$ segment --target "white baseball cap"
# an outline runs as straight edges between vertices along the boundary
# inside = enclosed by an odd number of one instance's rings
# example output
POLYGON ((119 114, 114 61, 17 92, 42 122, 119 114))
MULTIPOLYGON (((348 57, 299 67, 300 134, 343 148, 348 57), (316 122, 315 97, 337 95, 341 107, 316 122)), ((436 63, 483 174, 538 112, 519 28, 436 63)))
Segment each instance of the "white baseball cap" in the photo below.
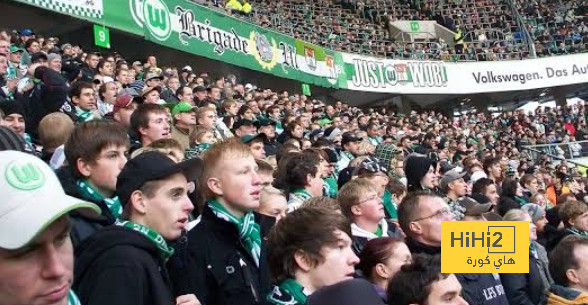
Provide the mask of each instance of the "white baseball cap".
POLYGON ((488 178, 486 173, 484 171, 480 170, 481 171, 477 171, 471 174, 470 179, 474 184, 477 180, 478 180, 482 178, 488 178))
POLYGON ((25 246, 62 216, 75 209, 85 209, 84 213, 93 213, 100 214, 100 208, 94 204, 66 195, 57 177, 50 167, 40 159, 32 155, 16 151, 1 151, 0 156, 0 193, 2 197, 0 204, 0 248, 13 250, 25 246))

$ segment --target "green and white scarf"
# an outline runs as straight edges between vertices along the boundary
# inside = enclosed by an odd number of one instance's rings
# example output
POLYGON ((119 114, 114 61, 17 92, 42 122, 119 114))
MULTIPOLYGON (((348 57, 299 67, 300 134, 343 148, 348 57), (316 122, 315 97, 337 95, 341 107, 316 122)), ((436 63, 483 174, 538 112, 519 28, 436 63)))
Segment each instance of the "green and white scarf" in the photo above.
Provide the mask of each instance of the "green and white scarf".
POLYGON ((530 255, 536 259, 538 259, 539 258, 537 248, 533 241, 529 241, 529 251, 530 255))
POLYGON ((336 198, 338 191, 337 179, 332 175, 331 175, 326 178, 323 179, 324 183, 325 196, 327 196, 331 198, 336 198))
POLYGON ((81 303, 77 296, 74 292, 73 290, 70 290, 68 294, 68 305, 81 305, 81 303))
POLYGON ((270 304, 285 305, 302 305, 307 303, 307 296, 304 292, 304 287, 299 283, 293 279, 287 279, 282 282, 268 295, 267 300, 270 304))
POLYGON ((24 136, 23 136, 26 143, 26 144, 31 145, 33 145, 33 141, 31 136, 27 133, 25 133, 24 136))
POLYGON ((80 193, 83 195, 96 201, 104 201, 107 207, 116 219, 119 219, 121 214, 122 214, 123 210, 122 206, 118 197, 108 198, 102 195, 97 191, 93 188, 90 185, 86 180, 77 180, 76 184, 80 193))
POLYGON ((212 200, 207 203, 214 214, 218 217, 236 225, 239 231, 240 239, 245 247, 250 253, 254 259, 257 266, 259 267, 259 263, 261 248, 261 234, 259 225, 255 221, 253 212, 249 211, 240 219, 231 214, 225 207, 216 200, 212 200))
POLYGON ((313 196, 304 189, 298 189, 291 192, 290 196, 295 196, 301 199, 302 203, 303 202, 311 198, 313 196))
POLYGON ((209 149, 212 145, 208 143, 201 143, 197 145, 189 148, 185 151, 185 156, 184 160, 187 160, 199 157, 203 152, 209 149))
POLYGON ((117 223, 116 225, 131 229, 143 235, 155 245, 160 251, 162 258, 165 260, 169 259, 174 253, 174 249, 168 245, 166 241, 161 234, 154 230, 146 226, 136 223, 128 221, 117 223))
POLYGON ((565 229, 567 230, 575 235, 583 237, 588 237, 588 232, 586 231, 581 231, 574 227, 573 227, 565 229))
POLYGON ((84 110, 77 106, 75 108, 75 114, 77 118, 77 120, 76 120, 78 123, 91 121, 92 120, 95 118, 93 112, 89 110, 84 110))
POLYGON ((351 161, 355 159, 355 156, 351 153, 348 151, 341 151, 341 156, 344 157, 345 157, 351 161))

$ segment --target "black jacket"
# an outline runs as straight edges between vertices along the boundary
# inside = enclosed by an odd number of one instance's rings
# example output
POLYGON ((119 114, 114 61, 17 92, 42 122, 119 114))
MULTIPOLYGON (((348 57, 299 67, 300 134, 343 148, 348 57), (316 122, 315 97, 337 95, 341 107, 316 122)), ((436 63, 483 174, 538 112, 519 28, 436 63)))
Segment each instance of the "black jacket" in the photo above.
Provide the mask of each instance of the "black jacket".
POLYGON ((510 305, 525 305, 544 304, 547 296, 546 292, 549 288, 544 286, 540 273, 540 267, 548 274, 548 267, 540 260, 530 255, 529 262, 529 273, 504 273, 500 274, 500 277, 505 289, 506 295, 509 301, 510 305))
POLYGON ((441 253, 441 247, 436 247, 423 244, 411 238, 407 237, 405 241, 410 251, 413 255, 419 253, 430 255, 442 254, 441 253))
POLYGON ((141 234, 130 229, 118 226, 110 226, 99 231, 82 244, 76 256, 74 284, 74 290, 78 295, 82 304, 87 305, 148 305, 168 305, 175 304, 175 300, 165 264, 156 245, 141 234))
POLYGON ((501 196, 498 205, 498 211, 500 215, 500 216, 504 216, 509 210, 514 209, 519 209, 521 206, 521 204, 512 198, 510 197, 505 196, 501 196))
POLYGON ((270 290, 269 270, 266 261, 266 245, 263 239, 275 222, 274 218, 263 216, 259 214, 254 215, 256 222, 260 225, 262 240, 260 267, 257 267, 252 257, 240 241, 239 234, 236 226, 215 216, 209 207, 205 206, 202 213, 200 222, 188 234, 187 266, 185 271, 170 267, 170 275, 175 283, 177 277, 182 277, 186 271, 190 274, 191 286, 195 295, 203 305, 234 305, 267 304, 265 299, 270 290))
POLYGON ((88 82, 92 82, 94 77, 96 73, 96 71, 88 66, 85 62, 81 68, 82 78, 81 80, 88 82))
POLYGON ((557 245, 562 239, 569 235, 575 234, 568 230, 564 229, 562 230, 549 231, 549 233, 547 239, 547 246, 545 247, 548 253, 550 253, 557 245))
POLYGON ((455 274, 457 278, 462 286, 462 297, 470 304, 483 305, 509 305, 508 299, 506 297, 503 286, 498 275, 487 273, 462 273, 460 274, 455 274))
POLYGON ((36 84, 33 88, 25 94, 26 98, 24 102, 26 110, 26 132, 30 134, 34 139, 38 137, 37 130, 39 123, 44 116, 54 112, 63 112, 72 117, 74 111, 72 105, 68 102, 69 87, 64 77, 58 72, 46 67, 40 67, 35 70, 35 78, 42 81, 36 84))
POLYGON ((56 173, 66 194, 70 196, 94 203, 99 206, 101 210, 101 214, 97 216, 90 216, 84 215, 77 211, 70 212, 71 224, 71 234, 72 243, 75 249, 86 239, 92 235, 98 230, 106 226, 114 224, 116 220, 115 218, 108 208, 105 202, 92 199, 82 195, 78 190, 76 184, 76 179, 73 175, 69 167, 61 167, 56 173))
POLYGON ((276 139, 272 139, 274 140, 270 140, 264 141, 264 149, 267 156, 277 155, 279 149, 281 145, 276 139))

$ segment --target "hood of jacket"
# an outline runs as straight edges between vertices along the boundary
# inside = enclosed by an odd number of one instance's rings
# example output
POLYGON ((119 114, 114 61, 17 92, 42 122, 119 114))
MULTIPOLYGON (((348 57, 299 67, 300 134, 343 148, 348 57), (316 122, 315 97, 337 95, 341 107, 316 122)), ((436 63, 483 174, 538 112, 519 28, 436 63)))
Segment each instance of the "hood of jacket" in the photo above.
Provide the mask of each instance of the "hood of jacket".
POLYGON ((409 190, 422 189, 421 182, 422 178, 426 175, 430 168, 434 163, 432 160, 425 156, 419 155, 410 155, 406 160, 404 169, 406 177, 409 190))
POLYGON ((86 240, 76 249, 75 274, 75 279, 83 278, 95 261, 107 251, 116 246, 125 245, 135 247, 143 250, 155 257, 160 257, 160 252, 156 245, 141 234, 125 227, 117 226, 112 226, 106 227, 97 232, 86 240))
POLYGON ((572 288, 569 288, 555 284, 551 286, 551 291, 548 297, 547 304, 550 305, 563 305, 584 304, 588 304, 588 294, 585 293, 572 288))
POLYGON ((114 217, 104 202, 95 200, 91 198, 87 197, 83 195, 79 192, 76 184, 77 180, 69 166, 65 166, 56 170, 56 174, 66 194, 73 197, 78 198, 85 201, 91 202, 99 206, 101 210, 101 214, 89 216, 81 213, 76 210, 69 212, 71 216, 87 219, 91 221, 103 223, 105 225, 109 225, 114 223, 115 219, 114 217))
MULTIPOLYGON (((351 226, 352 235, 357 237, 361 237, 366 238, 369 240, 376 238, 378 238, 378 236, 372 232, 367 231, 361 228, 357 225, 354 223, 352 223, 351 226)), ((382 236, 384 237, 388 237, 388 224, 386 220, 382 219, 379 223, 382 229, 382 236)))

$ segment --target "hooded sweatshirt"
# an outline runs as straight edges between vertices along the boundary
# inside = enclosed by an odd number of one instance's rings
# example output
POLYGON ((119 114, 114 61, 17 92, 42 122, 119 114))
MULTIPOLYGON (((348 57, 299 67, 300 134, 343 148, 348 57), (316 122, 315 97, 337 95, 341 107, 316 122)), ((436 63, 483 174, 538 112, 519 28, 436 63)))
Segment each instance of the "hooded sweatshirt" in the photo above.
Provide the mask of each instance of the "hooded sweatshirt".
POLYGON ((35 79, 40 80, 28 95, 25 103, 25 107, 27 111, 26 122, 26 130, 33 138, 37 138, 37 131, 39 123, 44 116, 53 112, 63 112, 69 115, 73 118, 73 108, 68 101, 68 94, 70 89, 64 77, 58 72, 46 67, 40 67, 35 70, 35 79))
POLYGON ((423 188, 420 183, 422 179, 427 173, 429 171, 430 167, 435 165, 433 161, 425 156, 417 155, 410 155, 405 162, 405 171, 407 182, 407 189, 409 192, 423 190, 423 188))
POLYGON ((165 263, 157 246, 143 235, 130 229, 119 226, 110 226, 99 231, 85 241, 76 251, 74 291, 79 295, 82 305, 139 305, 143 304, 156 305, 166 305, 175 304, 175 299, 172 292, 172 286, 167 273, 165 263))
POLYGON ((73 211, 69 213, 71 218, 72 227, 71 232, 72 243, 75 249, 86 239, 92 235, 98 230, 104 227, 115 223, 116 219, 103 201, 98 201, 83 195, 79 192, 76 184, 76 180, 69 167, 63 167, 55 171, 66 194, 70 196, 94 203, 99 206, 101 210, 101 214, 96 216, 85 215, 78 211, 73 211))
POLYGON ((388 231, 388 224, 386 220, 382 219, 379 224, 381 231, 381 236, 376 235, 374 232, 370 232, 360 228, 357 224, 353 223, 351 224, 352 236, 352 248, 356 254, 359 254, 367 242, 372 239, 382 237, 387 237, 391 235, 388 231))

